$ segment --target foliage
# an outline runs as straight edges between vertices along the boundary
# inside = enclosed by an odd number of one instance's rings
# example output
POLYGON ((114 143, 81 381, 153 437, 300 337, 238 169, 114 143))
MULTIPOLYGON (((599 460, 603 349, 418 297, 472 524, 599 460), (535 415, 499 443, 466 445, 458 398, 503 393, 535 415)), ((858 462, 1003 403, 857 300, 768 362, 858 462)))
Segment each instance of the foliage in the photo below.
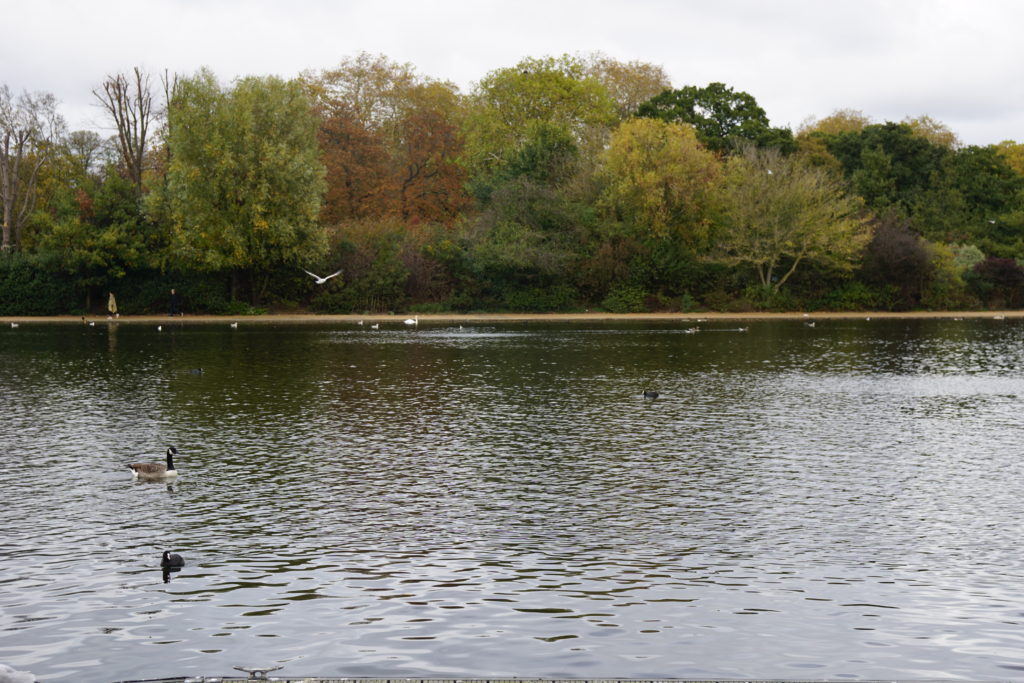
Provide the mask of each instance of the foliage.
POLYGON ((950 154, 949 150, 933 144, 926 138, 916 135, 909 124, 886 123, 869 125, 856 132, 850 131, 824 136, 828 149, 840 162, 855 192, 865 199, 869 206, 878 210, 893 208, 907 212, 918 195, 928 187, 934 174, 940 172, 942 161, 950 154))
POLYGON ((997 151, 1003 158, 1006 163, 1020 176, 1024 176, 1024 143, 1020 143, 1010 140, 1006 140, 997 144, 995 147, 997 151))
POLYGON ((460 159, 464 143, 461 131, 461 106, 455 85, 419 76, 410 65, 392 63, 384 57, 365 54, 343 61, 337 68, 306 76, 306 86, 321 117, 319 140, 326 168, 327 193, 323 219, 328 223, 375 217, 396 216, 410 222, 453 222, 469 201, 464 189, 465 175, 460 159))
POLYGON ((990 257, 974 266, 968 277, 968 283, 979 298, 989 306, 996 309, 1007 308, 1018 308, 1024 305, 1024 269, 1015 260, 1007 258, 990 257))
POLYGON ((959 138, 949 127, 927 115, 915 117, 907 117, 902 121, 910 127, 914 134, 927 140, 934 145, 948 149, 953 150, 960 146, 959 138))
POLYGON ((529 58, 489 73, 464 97, 452 83, 421 75, 410 65, 363 53, 296 82, 257 76, 222 86, 210 72, 163 78, 168 116, 152 104, 143 72, 110 77, 97 92, 120 135, 109 142, 89 130, 65 135, 52 95, 0 92, 0 192, 7 252, 30 259, 7 265, 14 310, 31 309, 27 290, 44 302, 61 290, 65 308, 102 304, 109 288, 125 313, 164 311, 172 285, 189 312, 241 312, 308 306, 324 311, 460 310, 568 310, 597 305, 616 310, 680 310, 704 304, 720 310, 1011 305, 1022 297, 1014 263, 1024 260, 1024 146, 1010 140, 990 147, 962 146, 948 127, 926 116, 876 124, 862 112, 846 109, 803 124, 796 139, 785 128, 773 128, 753 97, 719 83, 673 90, 662 67, 600 55, 529 58), (344 274, 315 287, 301 268, 327 273, 341 267, 344 274), (39 269, 39 280, 24 279, 28 269, 39 269))
POLYGON ((401 222, 391 219, 368 219, 344 223, 334 227, 330 236, 331 247, 324 265, 332 269, 341 268, 344 274, 329 281, 311 302, 314 310, 336 313, 365 312, 380 312, 404 309, 407 300, 406 285, 411 273, 403 260, 403 242, 407 235, 401 222))
POLYGON ((832 311, 857 311, 886 310, 892 308, 894 299, 897 295, 895 286, 882 284, 876 285, 870 285, 858 280, 848 280, 838 287, 829 291, 819 300, 814 302, 814 307, 832 311))
POLYGON ((871 118, 858 110, 848 108, 844 109, 838 109, 828 116, 822 119, 810 118, 801 124, 797 132, 798 138, 807 137, 814 133, 833 135, 841 133, 858 133, 871 123, 871 118))
POLYGON ((636 113, 640 105, 664 91, 671 88, 671 83, 664 69, 660 66, 639 61, 621 62, 600 53, 594 53, 585 58, 583 62, 585 71, 603 85, 615 104, 616 112, 620 120, 625 120, 636 113))
POLYGON ((613 313, 631 313, 642 312, 646 310, 645 300, 648 294, 641 288, 634 285, 618 285, 610 290, 608 294, 601 302, 602 307, 613 313))
POLYGON ((942 243, 928 243, 927 248, 929 259, 930 277, 922 293, 921 300, 922 305, 929 309, 952 310, 974 308, 978 306, 978 302, 968 289, 964 274, 984 258, 976 248, 972 250, 977 253, 978 260, 974 261, 975 254, 967 250, 958 249, 942 243), (968 263, 972 264, 968 268, 964 265, 968 263))
MULTIPOLYGON (((229 90, 223 90, 209 71, 202 71, 194 77, 181 81, 169 112, 171 161, 167 174, 166 200, 173 236, 173 251, 184 265, 209 270, 227 269, 265 272, 279 263, 313 262, 322 253, 326 243, 317 221, 323 186, 323 167, 319 161, 315 137, 316 123, 304 91, 298 81, 286 82, 274 77, 241 79, 229 90)), ((254 299, 260 293, 258 285, 253 292, 254 299)))
POLYGON ((582 60, 566 56, 560 58, 524 59, 513 67, 492 71, 479 81, 470 97, 465 123, 466 141, 466 162, 472 177, 486 177, 502 172, 527 141, 531 122, 542 122, 546 125, 559 128, 572 138, 580 149, 590 151, 602 145, 607 129, 616 120, 615 104, 608 92, 598 79, 590 74, 582 60))
POLYGON ((0 251, 20 248, 22 229, 36 207, 36 184, 40 170, 58 148, 58 142, 63 135, 65 124, 57 109, 57 100, 49 93, 24 93, 16 98, 7 86, 0 84, 0 182, 0 208, 2 215, 0 226, 0 251))
POLYGON ((783 156, 778 150, 749 147, 728 162, 722 192, 724 227, 719 235, 718 258, 728 263, 747 263, 753 266, 763 287, 778 292, 804 259, 811 259, 841 269, 852 269, 864 246, 870 238, 870 232, 857 200, 845 194, 842 184, 821 168, 804 164, 797 158, 783 156))
POLYGON ((789 153, 795 149, 792 132, 787 129, 771 128, 767 115, 752 95, 741 91, 736 91, 722 83, 714 82, 703 88, 687 86, 677 90, 664 91, 641 105, 637 112, 638 116, 660 119, 667 122, 686 123, 694 126, 702 143, 710 149, 719 152, 725 152, 744 144, 752 144, 763 147, 778 147, 789 153))
POLYGON ((530 312, 537 313, 569 311, 573 309, 578 298, 577 290, 566 284, 556 284, 551 286, 540 287, 518 288, 504 292, 503 303, 508 310, 516 312, 530 312))
POLYGON ((899 310, 909 310, 920 305, 923 292, 932 276, 932 263, 925 240, 910 227, 910 222, 890 212, 876 221, 872 238, 865 249, 860 274, 865 282, 876 287, 889 288, 894 292, 892 305, 899 310))
POLYGON ((75 291, 70 280, 49 267, 45 260, 36 256, 15 253, 0 255, 0 316, 54 315, 75 312, 74 308, 69 311, 69 302, 76 300, 75 291))
POLYGON ((598 205, 615 219, 633 225, 638 234, 664 237, 671 233, 695 245, 707 238, 714 188, 721 173, 719 159, 700 144, 691 126, 652 119, 639 118, 625 122, 614 132, 609 146, 602 158, 601 176, 604 180, 604 187, 598 205))

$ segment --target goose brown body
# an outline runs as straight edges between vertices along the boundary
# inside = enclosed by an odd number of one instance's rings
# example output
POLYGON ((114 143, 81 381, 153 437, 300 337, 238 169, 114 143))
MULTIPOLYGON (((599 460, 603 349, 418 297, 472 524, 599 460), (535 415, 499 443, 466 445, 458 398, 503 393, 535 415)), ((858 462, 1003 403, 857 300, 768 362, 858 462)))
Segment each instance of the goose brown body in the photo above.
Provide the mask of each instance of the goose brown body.
POLYGON ((176 449, 172 446, 167 449, 166 458, 166 464, 154 463, 139 463, 129 464, 128 466, 133 472, 134 477, 142 479, 163 479, 178 476, 174 466, 172 456, 177 454, 176 449))

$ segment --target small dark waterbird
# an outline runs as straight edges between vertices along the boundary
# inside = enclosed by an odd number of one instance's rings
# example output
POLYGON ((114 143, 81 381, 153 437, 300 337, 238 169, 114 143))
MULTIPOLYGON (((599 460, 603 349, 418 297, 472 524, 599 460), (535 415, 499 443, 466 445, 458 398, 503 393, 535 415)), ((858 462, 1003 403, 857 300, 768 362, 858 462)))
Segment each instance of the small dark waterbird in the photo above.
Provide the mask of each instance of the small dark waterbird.
POLYGON ((161 567, 165 569, 171 569, 184 567, 185 563, 181 555, 166 550, 162 552, 161 567))
POLYGON ((660 395, 658 391, 645 389, 642 394, 644 399, 657 399, 660 395))
POLYGON ((139 463, 129 464, 128 466, 132 471, 135 478, 147 480, 160 480, 178 476, 174 465, 172 456, 177 455, 177 450, 173 445, 167 448, 166 457, 166 464, 154 463, 139 463))

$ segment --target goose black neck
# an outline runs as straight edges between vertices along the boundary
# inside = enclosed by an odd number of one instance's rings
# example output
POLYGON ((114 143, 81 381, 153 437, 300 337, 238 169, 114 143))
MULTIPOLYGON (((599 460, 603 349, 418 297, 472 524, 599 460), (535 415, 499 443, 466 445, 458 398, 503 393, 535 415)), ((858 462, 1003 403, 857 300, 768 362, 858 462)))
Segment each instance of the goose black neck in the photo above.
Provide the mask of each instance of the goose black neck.
POLYGON ((174 467, 172 457, 172 451, 168 448, 166 456, 167 471, 174 470, 174 467))

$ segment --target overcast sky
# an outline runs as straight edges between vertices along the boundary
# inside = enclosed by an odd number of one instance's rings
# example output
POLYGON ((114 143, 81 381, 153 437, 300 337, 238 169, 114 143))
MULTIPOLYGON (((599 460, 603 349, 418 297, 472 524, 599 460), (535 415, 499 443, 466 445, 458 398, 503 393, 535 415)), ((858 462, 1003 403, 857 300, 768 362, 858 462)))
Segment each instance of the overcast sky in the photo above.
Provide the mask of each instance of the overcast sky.
POLYGON ((985 145, 1007 139, 1024 142, 1024 2, 1003 0, 405 0, 0 0, 4 36, 0 43, 0 81, 15 90, 47 91, 56 95, 71 129, 102 128, 106 125, 91 93, 107 75, 139 66, 155 75, 167 70, 187 75, 206 65, 226 84, 238 76, 276 74, 290 79, 303 70, 328 68, 363 50, 413 64, 422 75, 454 81, 465 92, 490 70, 513 65, 523 57, 600 52, 623 61, 641 60, 663 66, 676 87, 719 81, 754 96, 776 126, 798 127, 807 117, 823 117, 840 108, 856 108, 879 122, 926 114, 948 125, 965 144, 985 145))

